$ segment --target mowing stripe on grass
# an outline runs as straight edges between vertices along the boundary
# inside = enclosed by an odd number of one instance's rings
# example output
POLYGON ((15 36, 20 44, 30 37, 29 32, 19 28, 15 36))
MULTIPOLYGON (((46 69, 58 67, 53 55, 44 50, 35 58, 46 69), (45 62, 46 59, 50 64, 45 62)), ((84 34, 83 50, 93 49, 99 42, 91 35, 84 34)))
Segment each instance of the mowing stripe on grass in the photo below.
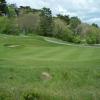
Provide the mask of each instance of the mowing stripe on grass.
POLYGON ((49 53, 53 53, 54 52, 58 50, 56 49, 62 49, 59 47, 51 47, 47 48, 43 51, 39 51, 41 52, 38 56, 38 53, 36 57, 42 59, 40 58, 45 59, 46 56, 49 57, 49 53))
POLYGON ((79 56, 78 61, 82 60, 86 60, 93 59, 93 53, 95 49, 91 49, 87 48, 87 49, 82 50, 82 54, 79 56))

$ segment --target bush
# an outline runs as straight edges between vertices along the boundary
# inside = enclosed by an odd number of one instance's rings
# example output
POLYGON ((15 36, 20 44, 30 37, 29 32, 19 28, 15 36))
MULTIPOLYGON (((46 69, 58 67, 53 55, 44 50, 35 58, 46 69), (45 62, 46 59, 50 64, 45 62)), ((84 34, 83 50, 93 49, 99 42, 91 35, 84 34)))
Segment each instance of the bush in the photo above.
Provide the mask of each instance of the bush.
POLYGON ((57 29, 60 30, 58 32, 60 33, 56 34, 56 38, 57 37, 65 41, 72 42, 73 42, 73 33, 70 29, 66 28, 66 30, 61 29, 57 29))
POLYGON ((94 37, 87 37, 86 41, 87 41, 88 44, 96 44, 96 38, 94 37))
POLYGON ((19 33, 19 30, 17 26, 14 22, 16 22, 12 19, 7 18, 9 17, 0 17, 0 33, 5 34, 11 35, 9 34, 15 35, 19 33))
POLYGON ((14 98, 13 98, 11 93, 7 91, 5 91, 5 90, 0 88, 0 100, 14 100, 14 98))
POLYGON ((100 29, 94 27, 90 27, 92 28, 90 29, 86 38, 87 43, 90 44, 99 44, 100 42, 100 29))
POLYGON ((81 39, 79 35, 73 37, 73 42, 78 44, 81 43, 81 39))
POLYGON ((30 93, 31 94, 27 94, 25 97, 24 95, 24 100, 40 100, 40 98, 39 94, 34 93, 30 93))

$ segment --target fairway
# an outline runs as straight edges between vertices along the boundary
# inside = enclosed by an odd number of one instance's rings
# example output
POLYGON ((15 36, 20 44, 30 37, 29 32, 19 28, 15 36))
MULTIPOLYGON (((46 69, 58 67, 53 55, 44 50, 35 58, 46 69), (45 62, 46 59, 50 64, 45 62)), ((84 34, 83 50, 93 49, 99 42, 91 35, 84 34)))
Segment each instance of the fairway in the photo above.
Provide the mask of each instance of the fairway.
POLYGON ((44 40, 45 39, 36 35, 32 36, 14 36, 0 35, 0 100, 100 100, 100 48, 90 47, 92 48, 85 47, 69 46, 61 44, 51 43, 44 40), (28 95, 31 95, 33 99, 26 99, 28 95))

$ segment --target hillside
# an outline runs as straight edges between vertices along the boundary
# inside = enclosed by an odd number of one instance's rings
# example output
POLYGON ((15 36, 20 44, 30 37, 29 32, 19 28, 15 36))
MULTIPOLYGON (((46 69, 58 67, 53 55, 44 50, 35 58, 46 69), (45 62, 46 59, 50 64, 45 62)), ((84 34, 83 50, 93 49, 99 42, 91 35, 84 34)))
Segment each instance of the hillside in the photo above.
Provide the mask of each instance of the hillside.
POLYGON ((4 35, 0 35, 0 99, 3 100, 35 100, 33 99, 40 100, 92 100, 100 100, 100 80, 99 82, 100 76, 100 52, 100 48, 98 48, 92 47, 94 48, 81 47, 69 46, 52 43, 45 41, 44 38, 36 35, 30 36, 26 36, 22 35, 20 36, 4 35))

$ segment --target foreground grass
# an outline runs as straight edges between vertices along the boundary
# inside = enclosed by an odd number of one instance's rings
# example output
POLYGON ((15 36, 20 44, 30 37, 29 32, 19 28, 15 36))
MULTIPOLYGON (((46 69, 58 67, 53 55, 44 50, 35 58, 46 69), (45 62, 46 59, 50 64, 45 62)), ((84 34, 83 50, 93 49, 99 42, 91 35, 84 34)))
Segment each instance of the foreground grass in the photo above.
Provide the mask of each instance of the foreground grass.
POLYGON ((95 48, 77 47, 61 45, 50 43, 43 40, 43 38, 36 36, 29 37, 17 36, 12 36, 0 35, 0 100, 100 100, 100 48, 95 48), (43 73, 47 73, 49 75, 43 75, 43 73), (15 45, 15 48, 10 45, 15 45))

